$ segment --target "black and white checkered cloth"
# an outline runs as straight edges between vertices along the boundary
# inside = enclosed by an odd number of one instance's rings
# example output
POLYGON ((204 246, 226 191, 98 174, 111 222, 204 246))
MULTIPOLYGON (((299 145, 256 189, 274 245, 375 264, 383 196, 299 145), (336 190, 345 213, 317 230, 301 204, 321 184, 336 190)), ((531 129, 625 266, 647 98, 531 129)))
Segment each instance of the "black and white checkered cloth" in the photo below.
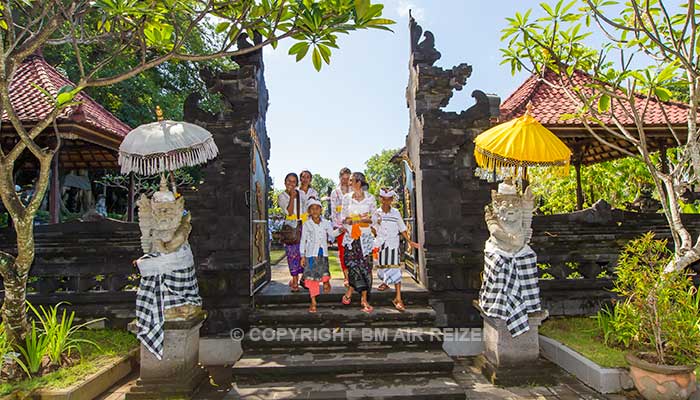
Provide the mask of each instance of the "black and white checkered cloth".
MULTIPOLYGON (((161 274, 154 274, 141 277, 136 298, 137 336, 143 345, 160 360, 163 355, 164 327, 164 313, 166 309, 188 304, 201 306, 202 301, 198 291, 198 285, 194 265, 180 269, 173 269, 161 274)), ((157 258, 158 254, 149 254, 144 256, 139 260, 147 260, 157 258)))
POLYGON ((487 242, 485 250, 485 267, 479 301, 482 309, 487 316, 504 320, 511 335, 515 337, 529 330, 528 314, 540 310, 540 300, 538 284, 537 256, 528 245, 513 256, 495 248, 491 243, 487 242))

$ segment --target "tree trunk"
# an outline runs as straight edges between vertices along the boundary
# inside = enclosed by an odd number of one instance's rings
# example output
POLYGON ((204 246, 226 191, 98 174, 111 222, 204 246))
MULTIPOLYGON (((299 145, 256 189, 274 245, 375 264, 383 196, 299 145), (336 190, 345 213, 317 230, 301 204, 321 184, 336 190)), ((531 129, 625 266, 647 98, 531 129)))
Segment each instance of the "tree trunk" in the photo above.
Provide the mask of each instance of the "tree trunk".
POLYGON ((34 219, 41 201, 46 193, 51 162, 51 157, 40 160, 39 176, 36 182, 34 195, 26 207, 21 203, 14 189, 14 180, 12 174, 13 164, 0 163, 0 196, 13 221, 13 225, 16 235, 17 257, 0 252, 0 274, 3 278, 4 294, 4 302, 0 312, 9 338, 13 340, 22 340, 28 330, 26 302, 26 286, 30 269, 35 258, 34 219))
POLYGON ((14 227, 17 235, 17 257, 9 260, 6 255, 5 259, 13 262, 7 268, 0 269, 2 273, 4 290, 4 301, 2 306, 1 313, 9 339, 18 341, 23 339, 29 327, 26 312, 26 287, 29 270, 34 260, 35 254, 33 231, 33 217, 28 221, 15 221, 14 227))

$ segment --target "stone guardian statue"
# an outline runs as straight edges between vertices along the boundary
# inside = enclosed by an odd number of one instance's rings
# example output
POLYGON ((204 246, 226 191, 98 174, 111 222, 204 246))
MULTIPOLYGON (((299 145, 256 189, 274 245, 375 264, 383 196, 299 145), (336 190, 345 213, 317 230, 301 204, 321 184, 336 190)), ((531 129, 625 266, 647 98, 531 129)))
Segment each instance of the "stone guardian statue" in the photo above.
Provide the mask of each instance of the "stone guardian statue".
POLYGON ((492 203, 485 207, 485 218, 490 235, 484 250, 485 264, 479 300, 479 305, 485 315, 490 317, 504 320, 511 335, 515 337, 529 330, 528 314, 540 310, 540 302, 538 282, 537 256, 528 244, 532 235, 531 225, 534 206, 534 197, 529 187, 520 195, 510 179, 498 185, 498 191, 492 191, 492 203))
POLYGON ((142 246, 144 256, 135 261, 141 275, 136 303, 136 309, 138 336, 143 345, 160 360, 163 353, 163 326, 165 320, 185 320, 201 313, 201 303, 194 265, 194 259, 188 240, 191 229, 191 216, 184 208, 184 198, 169 190, 165 177, 161 176, 160 189, 149 198, 143 194, 137 202, 142 246))

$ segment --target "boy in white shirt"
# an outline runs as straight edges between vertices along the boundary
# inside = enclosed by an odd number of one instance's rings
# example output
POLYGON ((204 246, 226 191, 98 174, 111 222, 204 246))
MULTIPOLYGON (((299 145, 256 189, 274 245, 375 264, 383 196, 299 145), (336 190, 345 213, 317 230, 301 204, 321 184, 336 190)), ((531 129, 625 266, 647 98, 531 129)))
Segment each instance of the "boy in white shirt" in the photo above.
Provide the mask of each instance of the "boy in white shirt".
POLYGON ((401 289, 402 267, 400 245, 400 236, 405 239, 409 247, 419 249, 421 245, 410 240, 403 218, 399 211, 392 206, 396 193, 392 189, 382 188, 379 193, 381 206, 374 213, 372 217, 374 229, 376 233, 373 251, 373 257, 374 265, 378 268, 377 275, 382 282, 377 290, 383 291, 389 289, 389 285, 395 285, 396 291, 396 297, 392 302, 397 310, 406 311, 401 296, 401 289))
POLYGON ((324 292, 328 293, 331 289, 330 284, 330 279, 328 255, 328 243, 333 240, 341 233, 341 229, 334 229, 329 221, 322 218, 322 205, 316 198, 310 198, 307 202, 309 218, 303 225, 300 244, 301 264, 304 270, 303 274, 306 286, 309 290, 311 301, 309 312, 314 313, 317 311, 317 305, 316 298, 320 293, 320 283, 322 282, 324 286, 324 292))

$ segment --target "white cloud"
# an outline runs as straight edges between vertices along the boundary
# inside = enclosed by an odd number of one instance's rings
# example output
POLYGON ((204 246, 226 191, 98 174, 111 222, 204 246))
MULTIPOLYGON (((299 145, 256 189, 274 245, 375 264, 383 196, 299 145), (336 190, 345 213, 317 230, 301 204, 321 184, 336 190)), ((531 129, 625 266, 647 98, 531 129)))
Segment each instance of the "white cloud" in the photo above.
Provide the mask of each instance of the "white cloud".
POLYGON ((409 10, 415 19, 419 21, 423 20, 425 16, 425 8, 419 7, 413 3, 407 0, 399 0, 397 5, 396 10, 399 16, 406 18, 409 14, 409 10))

